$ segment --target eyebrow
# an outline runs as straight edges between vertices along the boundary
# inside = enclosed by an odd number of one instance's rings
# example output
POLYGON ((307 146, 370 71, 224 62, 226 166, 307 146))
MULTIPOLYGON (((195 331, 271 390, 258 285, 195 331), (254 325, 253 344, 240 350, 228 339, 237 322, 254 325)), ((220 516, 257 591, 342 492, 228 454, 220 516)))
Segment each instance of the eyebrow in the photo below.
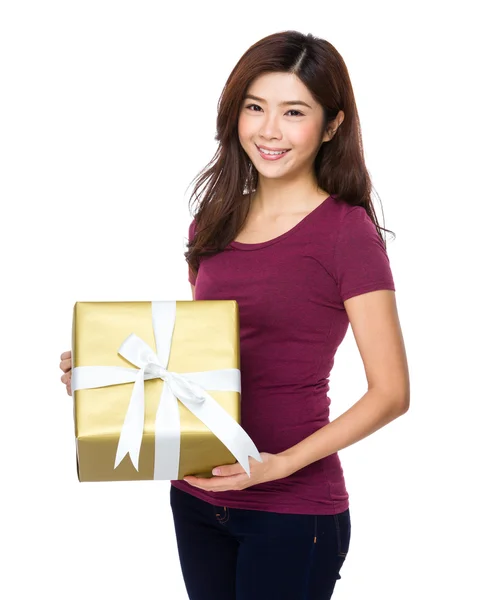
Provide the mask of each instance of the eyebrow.
MULTIPOLYGON (((308 104, 302 101, 298 100, 293 100, 289 101, 285 101, 280 103, 279 105, 281 106, 298 105, 302 105, 312 109, 312 107, 308 104)), ((245 99, 250 99, 261 102, 266 102, 265 100, 259 97, 249 94, 245 96, 245 99)))

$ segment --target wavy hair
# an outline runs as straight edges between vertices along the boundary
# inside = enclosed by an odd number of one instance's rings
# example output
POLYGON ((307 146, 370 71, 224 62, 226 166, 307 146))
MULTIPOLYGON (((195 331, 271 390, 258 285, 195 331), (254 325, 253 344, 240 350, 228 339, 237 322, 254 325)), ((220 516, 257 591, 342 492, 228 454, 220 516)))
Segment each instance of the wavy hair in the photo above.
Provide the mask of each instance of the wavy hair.
POLYGON ((242 228, 248 215, 252 196, 257 187, 258 173, 240 143, 238 135, 238 117, 248 88, 255 78, 263 74, 274 72, 295 74, 305 85, 324 111, 324 126, 335 119, 341 109, 344 113, 344 119, 331 140, 321 145, 314 164, 318 186, 351 206, 359 205, 365 208, 386 247, 386 241, 379 229, 389 231, 378 224, 371 198, 372 182, 364 161, 360 122, 348 70, 342 57, 329 41, 295 31, 283 31, 263 38, 250 47, 238 61, 227 80, 218 102, 215 140, 219 143, 212 159, 192 181, 195 185, 189 202, 189 210, 193 201, 199 202, 195 215, 195 234, 188 243, 184 255, 192 272, 197 274, 200 256, 210 256, 222 251, 234 240, 242 228))

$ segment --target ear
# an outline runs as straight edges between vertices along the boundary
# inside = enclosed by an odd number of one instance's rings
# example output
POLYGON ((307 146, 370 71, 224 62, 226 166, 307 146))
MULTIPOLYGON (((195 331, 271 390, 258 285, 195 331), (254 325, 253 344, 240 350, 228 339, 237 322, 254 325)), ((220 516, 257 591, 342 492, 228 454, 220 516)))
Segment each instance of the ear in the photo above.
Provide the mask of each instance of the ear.
POLYGON ((324 132, 324 133, 322 140, 322 144, 331 140, 333 136, 331 132, 332 132, 332 123, 329 123, 324 132))
POLYGON ((344 119, 344 115, 343 111, 339 111, 337 117, 331 121, 329 121, 325 130, 322 142, 323 143, 331 140, 334 136, 344 119))

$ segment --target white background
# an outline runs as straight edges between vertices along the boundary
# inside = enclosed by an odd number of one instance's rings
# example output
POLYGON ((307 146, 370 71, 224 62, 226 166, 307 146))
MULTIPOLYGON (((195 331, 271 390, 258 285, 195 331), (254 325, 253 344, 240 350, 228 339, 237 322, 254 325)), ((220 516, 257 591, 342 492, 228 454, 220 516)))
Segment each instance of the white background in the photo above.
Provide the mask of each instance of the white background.
MULTIPOLYGON (((80 484, 76 475, 72 401, 60 380, 59 357, 69 347, 73 302, 87 300, 190 300, 184 255, 189 217, 190 182, 213 155, 217 99, 233 66, 252 43, 273 32, 292 28, 328 39, 344 57, 352 80, 362 126, 366 160, 373 181, 379 221, 398 236, 387 242, 411 376, 411 411, 377 433, 340 453, 351 499, 352 546, 334 594, 335 600, 380 599, 494 598, 493 438, 493 296, 494 154, 493 36, 486 2, 271 2, 190 2, 32 1, 3 1, 0 12, 1 290, 2 414, 0 421, 2 571, 0 597, 10 600, 37 598, 83 600, 154 598, 186 599, 169 505, 169 482, 80 484)), ((337 354, 330 390, 334 418, 359 399, 367 388, 364 372, 351 329, 337 354)), ((222 577, 221 563, 211 577, 222 577)))

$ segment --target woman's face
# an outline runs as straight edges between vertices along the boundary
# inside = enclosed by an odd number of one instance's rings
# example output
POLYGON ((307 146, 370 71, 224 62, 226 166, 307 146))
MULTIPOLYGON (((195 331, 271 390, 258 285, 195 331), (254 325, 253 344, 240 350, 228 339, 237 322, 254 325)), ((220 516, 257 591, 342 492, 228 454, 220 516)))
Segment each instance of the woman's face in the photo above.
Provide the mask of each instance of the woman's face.
POLYGON ((249 87, 241 106, 238 122, 238 132, 240 143, 260 175, 269 178, 291 177, 295 175, 312 171, 314 160, 322 143, 331 139, 326 130, 322 135, 324 115, 323 108, 314 99, 307 88, 296 75, 276 72, 264 74, 255 79, 249 87), (262 149, 285 152, 279 155, 264 155, 262 149))

